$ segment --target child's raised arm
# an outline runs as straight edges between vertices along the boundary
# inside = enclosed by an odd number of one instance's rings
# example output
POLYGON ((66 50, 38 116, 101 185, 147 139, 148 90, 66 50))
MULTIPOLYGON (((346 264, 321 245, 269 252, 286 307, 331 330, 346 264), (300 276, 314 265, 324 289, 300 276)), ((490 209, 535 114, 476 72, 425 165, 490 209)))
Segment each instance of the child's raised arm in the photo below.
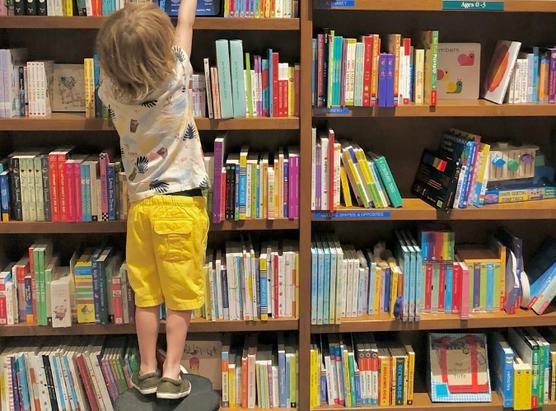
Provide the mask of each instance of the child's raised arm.
POLYGON ((197 4, 197 0, 181 0, 178 17, 178 20, 175 35, 175 40, 176 46, 181 47, 189 56, 191 53, 193 29, 197 4))

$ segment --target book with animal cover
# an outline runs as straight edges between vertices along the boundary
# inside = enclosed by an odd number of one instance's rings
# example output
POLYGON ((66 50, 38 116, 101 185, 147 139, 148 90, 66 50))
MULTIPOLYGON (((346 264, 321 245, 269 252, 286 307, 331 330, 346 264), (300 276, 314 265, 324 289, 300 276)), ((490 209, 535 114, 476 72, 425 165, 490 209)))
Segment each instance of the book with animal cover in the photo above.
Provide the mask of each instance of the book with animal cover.
POLYGON ((483 88, 482 97, 497 104, 502 104, 507 92, 510 80, 521 45, 521 42, 509 41, 498 41, 492 57, 483 88))
POLYGON ((480 67, 481 47, 480 43, 439 43, 438 48, 438 100, 474 100, 479 98, 480 84, 480 67))
POLYGON ((52 101, 52 112, 85 112, 85 91, 84 68, 83 64, 54 64, 54 77, 52 101))
POLYGON ((50 283, 50 291, 51 309, 52 327, 55 328, 71 327, 72 325, 71 305, 72 281, 70 275, 69 270, 58 270, 55 277, 50 283))

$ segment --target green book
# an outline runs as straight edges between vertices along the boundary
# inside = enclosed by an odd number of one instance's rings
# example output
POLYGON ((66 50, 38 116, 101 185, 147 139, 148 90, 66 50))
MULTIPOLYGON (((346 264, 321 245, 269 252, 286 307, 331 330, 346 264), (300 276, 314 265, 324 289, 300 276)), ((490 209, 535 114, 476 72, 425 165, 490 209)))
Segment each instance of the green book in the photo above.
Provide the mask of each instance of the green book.
POLYGON ((247 113, 248 117, 254 117, 253 108, 253 95, 252 93, 253 89, 251 73, 251 68, 250 53, 245 53, 245 79, 246 83, 247 103, 247 113))
POLYGON ((354 102, 354 106, 362 106, 363 85, 364 65, 364 45, 361 41, 356 44, 356 54, 355 77, 354 102))
POLYGON ((244 57, 242 40, 230 40, 229 44, 230 50, 231 77, 232 89, 233 115, 236 118, 242 118, 246 116, 246 98, 245 75, 243 61, 244 57))
POLYGON ((397 208, 402 207, 403 203, 400 192, 386 160, 384 156, 373 153, 369 153, 379 172, 381 181, 386 191, 391 202, 392 206, 397 208))
POLYGON ((331 30, 328 36, 325 34, 328 38, 328 75, 327 98, 327 109, 332 107, 333 94, 334 72, 335 71, 334 66, 334 30, 331 30))
POLYGON ((220 97, 221 115, 222 118, 232 118, 234 113, 233 108, 232 86, 231 81, 230 63, 229 44, 229 40, 216 40, 215 44, 216 46, 217 67, 218 73, 218 85, 220 97))

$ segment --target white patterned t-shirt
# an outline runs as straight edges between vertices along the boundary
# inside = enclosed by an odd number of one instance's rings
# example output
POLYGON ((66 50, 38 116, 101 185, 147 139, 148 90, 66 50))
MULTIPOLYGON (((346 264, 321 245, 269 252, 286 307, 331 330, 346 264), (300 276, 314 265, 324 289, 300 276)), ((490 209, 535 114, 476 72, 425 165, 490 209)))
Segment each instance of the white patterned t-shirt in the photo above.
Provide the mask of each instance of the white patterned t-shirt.
POLYGON ((192 67, 189 58, 183 49, 175 47, 176 65, 174 73, 159 89, 149 95, 145 101, 137 105, 121 103, 113 95, 111 81, 107 78, 100 84, 99 97, 109 109, 112 121, 119 135, 122 160, 128 183, 128 191, 131 203, 158 194, 173 193, 191 189, 208 187, 208 178, 204 163, 204 157, 198 131, 193 118, 190 86, 192 67))

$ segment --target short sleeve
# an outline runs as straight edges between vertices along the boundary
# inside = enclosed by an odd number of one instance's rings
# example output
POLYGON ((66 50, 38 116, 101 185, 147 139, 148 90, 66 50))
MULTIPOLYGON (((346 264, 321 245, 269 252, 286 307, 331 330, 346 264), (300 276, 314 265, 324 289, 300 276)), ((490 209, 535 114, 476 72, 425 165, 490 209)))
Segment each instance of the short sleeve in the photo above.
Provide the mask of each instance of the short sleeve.
POLYGON ((180 66, 183 71, 184 76, 186 80, 190 80, 189 79, 193 73, 192 64, 191 66, 190 57, 181 47, 175 46, 172 49, 176 57, 178 66, 180 66))

